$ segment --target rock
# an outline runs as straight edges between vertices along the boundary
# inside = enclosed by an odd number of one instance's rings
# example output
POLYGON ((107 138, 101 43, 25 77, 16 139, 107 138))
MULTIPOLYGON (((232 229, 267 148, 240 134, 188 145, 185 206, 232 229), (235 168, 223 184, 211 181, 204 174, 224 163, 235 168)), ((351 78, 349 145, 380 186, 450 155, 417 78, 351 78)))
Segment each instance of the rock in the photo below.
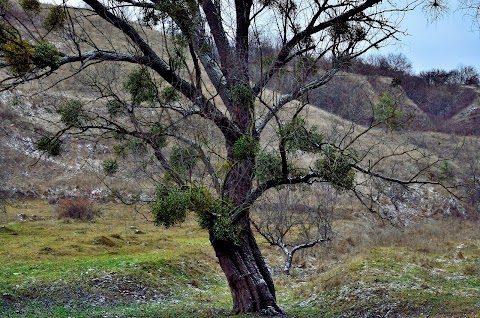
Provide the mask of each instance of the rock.
POLYGON ((17 214, 17 220, 22 221, 26 221, 27 217, 28 216, 24 213, 21 213, 17 214))
POLYGON ((145 234, 145 232, 143 232, 140 230, 136 229, 135 232, 135 234, 145 234))

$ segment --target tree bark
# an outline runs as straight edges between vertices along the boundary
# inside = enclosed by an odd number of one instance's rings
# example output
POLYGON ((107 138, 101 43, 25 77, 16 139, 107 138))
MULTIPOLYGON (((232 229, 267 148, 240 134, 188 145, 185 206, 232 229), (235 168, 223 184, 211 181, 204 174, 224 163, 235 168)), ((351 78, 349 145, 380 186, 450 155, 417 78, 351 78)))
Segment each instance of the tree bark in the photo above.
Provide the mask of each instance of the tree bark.
POLYGON ((293 253, 288 252, 285 256, 286 256, 286 258, 284 266, 284 272, 286 275, 290 275, 290 270, 292 266, 293 258, 293 253))
POLYGON ((239 222, 242 229, 237 242, 216 240, 212 233, 210 233, 210 239, 221 267, 226 276, 231 291, 233 302, 233 314, 246 313, 260 313, 268 315, 273 315, 282 314, 283 312, 277 303, 275 293, 273 281, 255 240, 248 221, 248 214, 245 214, 239 222))

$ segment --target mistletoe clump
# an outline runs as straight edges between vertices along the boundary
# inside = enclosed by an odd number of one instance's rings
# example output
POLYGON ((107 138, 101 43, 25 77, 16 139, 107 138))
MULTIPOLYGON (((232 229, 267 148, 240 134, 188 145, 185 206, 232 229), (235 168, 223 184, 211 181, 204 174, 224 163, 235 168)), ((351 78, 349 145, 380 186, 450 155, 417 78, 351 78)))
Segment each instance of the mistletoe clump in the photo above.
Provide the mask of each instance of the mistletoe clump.
POLYGON ((21 4, 22 8, 27 12, 38 14, 40 12, 41 8, 40 2, 37 0, 22 0, 20 4, 21 4))
POLYGON ((282 174, 281 163, 281 158, 272 152, 262 152, 258 154, 256 159, 255 176, 259 182, 265 182, 281 175, 282 174))
POLYGON ((234 143, 233 148, 233 155, 234 159, 240 161, 249 158, 254 158, 260 149, 260 145, 258 141, 251 134, 247 134, 242 136, 234 143))
POLYGON ((84 113, 82 103, 78 100, 69 100, 65 102, 62 108, 60 108, 59 113, 61 116, 61 120, 65 126, 70 127, 74 127, 79 128, 84 125, 86 120, 86 116, 84 113))
POLYGON ((233 86, 231 90, 232 99, 236 104, 241 105, 247 105, 253 102, 254 97, 253 96, 253 92, 251 88, 247 83, 241 82, 233 86))
POLYGON ((348 190, 354 188, 355 172, 352 167, 351 158, 337 149, 329 145, 323 152, 323 157, 315 162, 315 168, 320 177, 324 180, 332 184, 336 188, 340 190, 348 190))
POLYGON ((281 128, 278 133, 280 137, 285 143, 286 149, 293 151, 299 150, 307 152, 319 152, 320 150, 323 139, 323 136, 317 131, 316 127, 310 128, 311 129, 306 128, 306 122, 304 118, 299 117, 295 117, 289 122, 281 128))
POLYGON ((63 7, 61 6, 53 6, 49 11, 43 25, 46 30, 48 31, 52 31, 60 28, 64 25, 67 18, 67 16, 63 7))
POLYGON ((148 102, 152 103, 156 100, 157 94, 157 88, 151 77, 150 73, 148 71, 145 67, 141 67, 132 71, 129 75, 125 83, 124 82, 124 87, 130 95, 133 104, 139 105, 143 102, 148 102))
POLYGON ((197 153, 192 148, 188 147, 173 147, 172 152, 170 159, 171 165, 176 172, 182 175, 191 174, 193 170, 196 165, 198 157, 197 153))
POLYGON ((162 100, 166 103, 168 103, 176 101, 179 97, 179 95, 177 91, 174 87, 170 86, 166 86, 161 92, 160 96, 162 100))
POLYGON ((184 222, 186 218, 187 214, 187 210, 190 202, 189 193, 177 188, 171 187, 166 195, 158 196, 156 201, 150 205, 150 210, 155 217, 154 222, 157 225, 162 225, 167 228, 184 222))
POLYGON ((122 114, 124 113, 125 105, 121 101, 114 99, 112 100, 108 100, 106 104, 107 111, 112 118, 122 114))
POLYGON ((384 93, 378 98, 378 102, 375 106, 375 117, 376 121, 384 124, 387 129, 394 130, 401 128, 405 125, 406 121, 403 117, 404 117, 404 113, 398 109, 398 105, 389 93, 384 93))
POLYGON ((10 25, 2 23, 0 23, 0 44, 3 48, 3 45, 10 41, 14 41, 14 40, 19 38, 19 34, 17 30, 13 27, 10 25))
POLYGON ((150 205, 150 210, 155 217, 154 221, 156 225, 160 225, 168 227, 183 223, 186 219, 188 211, 192 211, 196 214, 199 225, 204 229, 208 229, 216 240, 235 242, 238 240, 239 229, 234 223, 230 216, 230 212, 233 211, 233 205, 220 199, 214 198, 210 192, 204 187, 182 187, 162 185, 157 189, 157 198, 155 202, 150 205))
POLYGON ((34 49, 28 41, 18 38, 16 38, 11 40, 7 40, 5 44, 3 44, 2 49, 4 52, 4 56, 5 60, 15 74, 21 75, 27 73, 32 67, 34 53, 34 49))
POLYGON ((234 205, 230 202, 214 198, 205 188, 193 188, 191 192, 191 209, 196 212, 199 224, 202 228, 209 230, 213 236, 215 240, 232 242, 236 245, 238 242, 238 236, 240 231, 239 227, 235 225, 229 213, 234 210, 234 205))
POLYGON ((33 63, 39 67, 43 67, 48 66, 54 68, 60 59, 60 53, 54 45, 45 40, 39 42, 35 45, 33 49, 33 63))

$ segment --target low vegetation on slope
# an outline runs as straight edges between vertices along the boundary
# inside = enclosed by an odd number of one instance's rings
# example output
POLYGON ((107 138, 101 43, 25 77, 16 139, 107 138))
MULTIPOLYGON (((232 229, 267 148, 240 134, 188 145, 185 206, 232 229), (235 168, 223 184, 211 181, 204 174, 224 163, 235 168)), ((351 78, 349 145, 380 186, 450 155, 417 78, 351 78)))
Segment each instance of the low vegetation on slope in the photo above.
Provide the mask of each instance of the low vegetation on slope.
MULTIPOLYGON (((53 207, 41 201, 11 202, 0 216, 0 307, 4 317, 206 317, 227 315, 231 300, 229 289, 209 245, 207 232, 199 229, 193 219, 180 227, 165 229, 153 226, 141 209, 110 203, 101 205, 102 216, 94 222, 58 219, 53 207)), ((277 284, 279 301, 292 317, 357 317, 361 316, 440 317, 453 316, 476 317, 480 311, 480 240, 478 236, 478 224, 453 219, 431 220, 409 227, 396 228, 379 224, 369 226, 363 216, 352 215, 351 211, 338 215, 334 225, 335 236, 329 247, 323 246, 300 255, 295 260, 291 276, 281 274, 281 256, 277 250, 262 243, 277 284)))

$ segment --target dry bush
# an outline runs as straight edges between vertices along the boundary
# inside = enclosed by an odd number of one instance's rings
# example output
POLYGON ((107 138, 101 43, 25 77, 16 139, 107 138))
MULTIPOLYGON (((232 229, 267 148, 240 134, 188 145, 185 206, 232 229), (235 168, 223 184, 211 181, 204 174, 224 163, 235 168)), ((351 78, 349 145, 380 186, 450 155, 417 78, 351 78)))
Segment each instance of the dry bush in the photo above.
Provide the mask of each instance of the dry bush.
POLYGON ((85 221, 92 221, 100 216, 100 210, 98 209, 93 201, 87 199, 75 197, 70 198, 64 198, 59 200, 56 207, 56 211, 58 219, 77 219, 85 221))

